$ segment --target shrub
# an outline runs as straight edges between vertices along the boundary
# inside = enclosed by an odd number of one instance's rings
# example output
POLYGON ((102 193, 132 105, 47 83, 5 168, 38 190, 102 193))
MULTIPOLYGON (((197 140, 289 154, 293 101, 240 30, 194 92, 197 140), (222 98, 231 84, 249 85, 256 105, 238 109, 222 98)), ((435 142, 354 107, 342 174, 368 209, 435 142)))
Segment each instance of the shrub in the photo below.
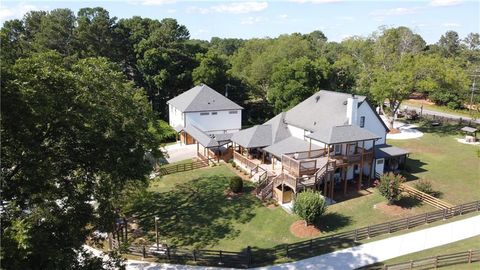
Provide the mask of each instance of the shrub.
POLYGON ((229 186, 231 191, 235 193, 238 193, 242 191, 243 189, 243 182, 242 178, 238 176, 233 176, 235 177, 231 177, 229 186))
POLYGON ((298 194, 296 199, 293 205, 293 212, 304 220, 305 220, 307 226, 308 225, 313 223, 326 211, 327 207, 325 198, 321 194, 320 192, 315 191, 311 190, 307 190, 298 194))
POLYGON ((233 168, 236 168, 236 164, 232 159, 230 162, 233 168))
POLYGON ((388 200, 388 204, 391 204, 397 201, 401 198, 401 193, 400 186, 404 181, 405 183, 405 179, 403 176, 399 175, 394 175, 396 174, 389 172, 391 173, 385 174, 384 174, 380 177, 380 181, 378 183, 378 188, 382 196, 383 196, 388 200))
POLYGON ((427 179, 421 179, 415 184, 415 188, 420 191, 430 195, 434 197, 440 197, 440 192, 437 191, 433 189, 433 187, 431 181, 427 179))

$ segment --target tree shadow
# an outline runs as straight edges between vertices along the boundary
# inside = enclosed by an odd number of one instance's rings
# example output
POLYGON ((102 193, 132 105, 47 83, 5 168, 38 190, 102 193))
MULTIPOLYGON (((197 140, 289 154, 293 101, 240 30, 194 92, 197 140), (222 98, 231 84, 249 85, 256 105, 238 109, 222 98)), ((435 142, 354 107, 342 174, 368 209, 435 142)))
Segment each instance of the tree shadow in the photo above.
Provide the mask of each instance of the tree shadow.
POLYGON ((220 239, 229 238, 235 238, 240 233, 235 227, 235 223, 248 223, 255 215, 255 207, 261 207, 260 201, 250 194, 252 187, 246 186, 243 194, 230 197, 226 196, 225 191, 228 187, 229 178, 220 176, 210 176, 192 180, 188 183, 177 185, 172 191, 160 193, 146 191, 136 197, 128 207, 127 213, 139 219, 140 224, 144 231, 150 231, 150 240, 154 242, 155 217, 158 217, 158 228, 160 239, 166 239, 170 245, 179 246, 193 246, 199 248, 216 244, 220 239))
POLYGON ((320 230, 324 233, 326 233, 339 230, 340 229, 351 224, 352 220, 351 221, 351 217, 338 213, 334 212, 330 212, 323 215, 316 221, 314 225, 320 230))
POLYGON ((401 207, 406 209, 410 209, 421 206, 423 204, 422 201, 414 197, 410 196, 406 195, 408 196, 402 196, 400 200, 396 201, 394 204, 401 207))

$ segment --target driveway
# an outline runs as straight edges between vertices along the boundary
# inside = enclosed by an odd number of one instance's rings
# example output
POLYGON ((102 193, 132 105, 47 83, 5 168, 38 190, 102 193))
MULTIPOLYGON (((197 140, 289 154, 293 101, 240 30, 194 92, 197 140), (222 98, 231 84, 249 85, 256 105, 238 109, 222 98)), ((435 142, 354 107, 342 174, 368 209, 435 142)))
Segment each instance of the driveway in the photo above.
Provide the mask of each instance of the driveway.
POLYGON ((187 159, 190 159, 196 157, 196 144, 187 145, 178 143, 170 145, 169 145, 161 149, 166 152, 165 156, 168 163, 171 163, 187 159))
POLYGON ((455 119, 459 119, 461 118, 462 120, 476 122, 474 123, 480 124, 480 119, 475 119, 468 117, 464 116, 460 116, 443 112, 436 111, 425 109, 421 110, 421 108, 416 106, 406 105, 402 105, 401 107, 402 109, 415 110, 419 115, 421 111, 422 111, 422 113, 431 115, 435 115, 439 116, 444 117, 455 119))

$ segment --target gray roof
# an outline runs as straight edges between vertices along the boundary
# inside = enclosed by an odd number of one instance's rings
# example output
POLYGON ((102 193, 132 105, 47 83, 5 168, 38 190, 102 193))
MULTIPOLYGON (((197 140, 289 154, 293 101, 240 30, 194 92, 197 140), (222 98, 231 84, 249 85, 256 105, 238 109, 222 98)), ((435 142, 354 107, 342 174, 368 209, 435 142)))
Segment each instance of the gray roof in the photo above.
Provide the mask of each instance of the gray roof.
POLYGON ((461 132, 462 131, 470 133, 474 133, 478 131, 477 130, 476 128, 466 126, 466 127, 461 128, 461 132))
MULTIPOLYGON (((347 99, 352 96, 351 94, 322 90, 321 90, 297 105, 288 111, 286 113, 285 119, 287 123, 307 130, 314 131, 327 127, 343 125, 348 123, 346 112, 347 108, 347 99)), ((366 98, 365 96, 356 96, 358 100, 358 105, 359 107, 366 98)))
POLYGON ((408 151, 401 148, 385 144, 381 144, 383 145, 377 145, 375 148, 375 158, 387 158, 392 157, 405 155, 410 153, 408 151))
POLYGON ((204 132, 193 125, 187 125, 183 130, 189 134, 191 136, 204 147, 212 147, 219 146, 219 144, 213 137, 208 134, 204 133, 204 132))
POLYGON ((379 136, 363 128, 361 128, 355 125, 343 125, 341 126, 335 126, 328 128, 320 129, 306 136, 315 140, 328 144, 347 143, 347 142, 362 141, 379 139, 379 136))
POLYGON ((214 139, 218 142, 226 141, 230 141, 233 135, 233 133, 221 133, 219 134, 214 134, 212 135, 214 139))
POLYGON ((272 127, 272 140, 271 144, 273 144, 277 142, 285 139, 291 136, 291 134, 285 122, 285 112, 282 112, 271 119, 264 124, 273 126, 272 127))
POLYGON ((264 147, 270 145, 272 142, 272 125, 256 125, 256 126, 242 130, 238 132, 234 133, 231 139, 234 142, 246 148, 264 147))
POLYGON ((243 108, 208 86, 204 84, 200 84, 170 100, 166 103, 170 104, 177 109, 183 112, 213 111, 218 110, 239 110, 243 108))
POLYGON ((231 140, 236 143, 246 148, 250 148, 263 147, 268 146, 291 136, 286 124, 285 125, 284 118, 285 114, 286 113, 282 112, 268 121, 262 125, 257 125, 253 127, 242 130, 238 132, 233 135, 231 140))
MULTIPOLYGON (((292 136, 289 137, 269 146, 263 149, 265 151, 279 158, 281 158, 282 155, 286 153, 290 153, 297 152, 308 151, 310 146, 310 143, 292 136)), ((312 146, 311 150, 315 150, 322 149, 320 146, 312 144, 312 146)))

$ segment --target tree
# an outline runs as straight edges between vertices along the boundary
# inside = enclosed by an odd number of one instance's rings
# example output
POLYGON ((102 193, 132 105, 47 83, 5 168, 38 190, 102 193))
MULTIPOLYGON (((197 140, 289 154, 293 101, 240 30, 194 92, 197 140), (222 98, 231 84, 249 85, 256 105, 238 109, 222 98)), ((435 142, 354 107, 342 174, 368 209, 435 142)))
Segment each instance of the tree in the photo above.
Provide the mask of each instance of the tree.
POLYGON ((384 196, 387 200, 389 205, 392 204, 397 201, 401 198, 401 190, 400 188, 402 183, 405 182, 405 178, 399 174, 395 175, 395 174, 391 172, 387 174, 384 174, 381 176, 377 186, 382 196, 384 196))
POLYGON ((223 57, 214 51, 210 49, 207 53, 203 54, 197 54, 197 60, 200 64, 192 72, 193 83, 197 85, 201 83, 204 83, 218 90, 223 90, 228 82, 227 71, 229 68, 228 64, 227 59, 223 57))
POLYGON ((326 59, 317 59, 316 61, 312 61, 306 58, 299 58, 290 63, 285 60, 279 63, 275 66, 271 81, 271 86, 267 96, 269 102, 272 103, 276 113, 291 108, 321 89, 328 84, 329 70, 329 65, 326 59))
POLYGON ((116 34, 116 18, 110 18, 108 11, 100 7, 94 8, 83 8, 78 11, 77 18, 77 25, 74 31, 76 52, 81 58, 90 57, 95 57, 99 56, 106 57, 114 61, 118 61, 118 47, 120 44, 116 39, 118 38, 116 34))
POLYGON ((443 55, 446 57, 450 57, 457 56, 460 50, 460 41, 458 33, 455 31, 448 31, 443 35, 442 35, 437 43, 441 50, 443 55))
POLYGON ((468 36, 463 39, 463 43, 464 43, 468 50, 476 50, 476 51, 480 50, 480 34, 478 33, 469 33, 468 36))
POLYGON ((75 16, 71 10, 67 9, 55 9, 44 15, 39 15, 40 23, 40 28, 33 31, 35 33, 33 45, 36 51, 41 52, 51 50, 55 50, 64 56, 68 56, 72 54, 73 50, 73 36, 76 20, 75 16))
POLYGON ((2 252, 1 257, 3 265, 18 269, 98 269, 102 267, 96 258, 87 255, 81 247, 92 230, 112 231, 118 213, 112 212, 124 186, 130 183, 143 183, 151 167, 144 158, 147 151, 159 157, 158 142, 148 130, 152 115, 146 102, 114 66, 104 59, 90 58, 71 63, 56 52, 46 52, 17 60, 14 66, 3 69, 7 76, 2 76, 2 117, 1 121, 2 141, 1 147, 2 225, 1 230, 2 252), (94 209, 92 201, 99 206, 94 209), (79 262, 79 256, 85 259, 79 262))
POLYGON ((305 220, 305 225, 313 224, 327 209, 327 204, 325 199, 320 192, 315 191, 311 190, 306 190, 306 191, 299 193, 293 205, 293 212, 303 219, 305 220))

